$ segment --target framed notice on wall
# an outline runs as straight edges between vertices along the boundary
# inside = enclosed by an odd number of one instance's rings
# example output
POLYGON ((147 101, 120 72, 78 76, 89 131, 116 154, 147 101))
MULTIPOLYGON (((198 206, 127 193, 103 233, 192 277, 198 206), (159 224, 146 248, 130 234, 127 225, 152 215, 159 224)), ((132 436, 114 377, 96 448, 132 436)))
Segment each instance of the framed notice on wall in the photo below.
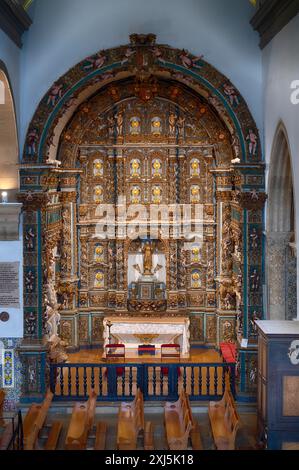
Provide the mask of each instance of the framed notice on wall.
POLYGON ((0 262, 0 308, 20 308, 19 280, 19 262, 0 262))

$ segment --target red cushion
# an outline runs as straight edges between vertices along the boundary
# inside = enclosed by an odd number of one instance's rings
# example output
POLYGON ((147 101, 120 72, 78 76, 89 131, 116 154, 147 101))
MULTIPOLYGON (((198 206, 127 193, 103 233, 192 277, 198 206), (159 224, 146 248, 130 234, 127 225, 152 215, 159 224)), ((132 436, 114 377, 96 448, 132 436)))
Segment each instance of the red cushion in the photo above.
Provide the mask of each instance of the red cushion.
POLYGON ((236 362, 236 346, 235 344, 223 342, 224 343, 220 343, 220 347, 221 353, 225 361, 229 363, 233 363, 236 362))
MULTIPOLYGON (((164 376, 168 376, 169 368, 167 367, 161 367, 161 371, 163 376, 166 375, 164 376)), ((181 374, 181 373, 180 369, 181 368, 177 367, 177 372, 179 378, 181 374)))
MULTIPOLYGON (((124 372, 124 368, 122 367, 117 367, 116 369, 116 373, 117 377, 123 376, 124 372)), ((106 369, 104 374, 106 378, 108 375, 108 369, 106 369)))

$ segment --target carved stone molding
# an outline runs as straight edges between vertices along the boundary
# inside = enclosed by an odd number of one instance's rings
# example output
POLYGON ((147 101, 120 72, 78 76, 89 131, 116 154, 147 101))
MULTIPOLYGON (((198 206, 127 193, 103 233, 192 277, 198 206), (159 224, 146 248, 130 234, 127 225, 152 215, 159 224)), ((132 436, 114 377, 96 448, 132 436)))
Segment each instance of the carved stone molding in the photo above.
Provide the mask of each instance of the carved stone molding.
POLYGON ((14 42, 18 47, 22 47, 22 36, 25 31, 28 30, 32 23, 31 19, 22 6, 15 1, 11 0, 2 0, 0 3, 0 27, 14 42))
POLYGON ((254 16, 253 17, 250 22, 254 30, 258 31, 260 38, 260 48, 263 49, 291 20, 299 11, 299 0, 264 0, 254 16))

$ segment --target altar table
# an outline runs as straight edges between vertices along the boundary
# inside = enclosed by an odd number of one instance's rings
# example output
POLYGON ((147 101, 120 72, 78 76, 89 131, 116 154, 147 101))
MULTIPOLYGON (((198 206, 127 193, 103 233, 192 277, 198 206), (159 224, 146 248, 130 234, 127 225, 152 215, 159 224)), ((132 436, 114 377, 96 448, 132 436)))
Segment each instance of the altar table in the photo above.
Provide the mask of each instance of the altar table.
POLYGON ((160 349, 162 343, 176 343, 180 344, 182 357, 188 357, 190 350, 190 336, 189 329, 190 321, 188 317, 174 317, 152 318, 154 319, 139 317, 130 318, 112 317, 106 317, 103 322, 104 328, 104 347, 108 343, 109 331, 106 322, 110 321, 112 325, 111 330, 112 341, 125 344, 126 350, 138 349, 138 345, 149 343, 155 345, 156 349, 160 349))

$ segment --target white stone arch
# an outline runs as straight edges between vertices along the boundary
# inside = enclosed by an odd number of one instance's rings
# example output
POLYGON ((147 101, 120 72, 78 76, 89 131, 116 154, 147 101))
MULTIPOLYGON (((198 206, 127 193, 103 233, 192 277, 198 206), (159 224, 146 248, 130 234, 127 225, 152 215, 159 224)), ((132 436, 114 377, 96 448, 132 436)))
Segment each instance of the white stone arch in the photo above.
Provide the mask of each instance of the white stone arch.
POLYGON ((0 61, 0 194, 5 190, 8 194, 8 201, 13 203, 16 199, 16 194, 19 188, 18 173, 18 164, 19 160, 18 155, 18 141, 16 119, 14 103, 13 97, 7 71, 4 63, 0 61))
POLYGON ((266 266, 268 293, 268 315, 270 319, 281 320, 296 318, 297 305, 296 282, 297 271, 296 248, 296 233, 295 206, 292 159, 286 127, 284 126, 283 122, 279 122, 274 138, 273 143, 270 161, 268 185, 267 230, 267 249, 266 266))

